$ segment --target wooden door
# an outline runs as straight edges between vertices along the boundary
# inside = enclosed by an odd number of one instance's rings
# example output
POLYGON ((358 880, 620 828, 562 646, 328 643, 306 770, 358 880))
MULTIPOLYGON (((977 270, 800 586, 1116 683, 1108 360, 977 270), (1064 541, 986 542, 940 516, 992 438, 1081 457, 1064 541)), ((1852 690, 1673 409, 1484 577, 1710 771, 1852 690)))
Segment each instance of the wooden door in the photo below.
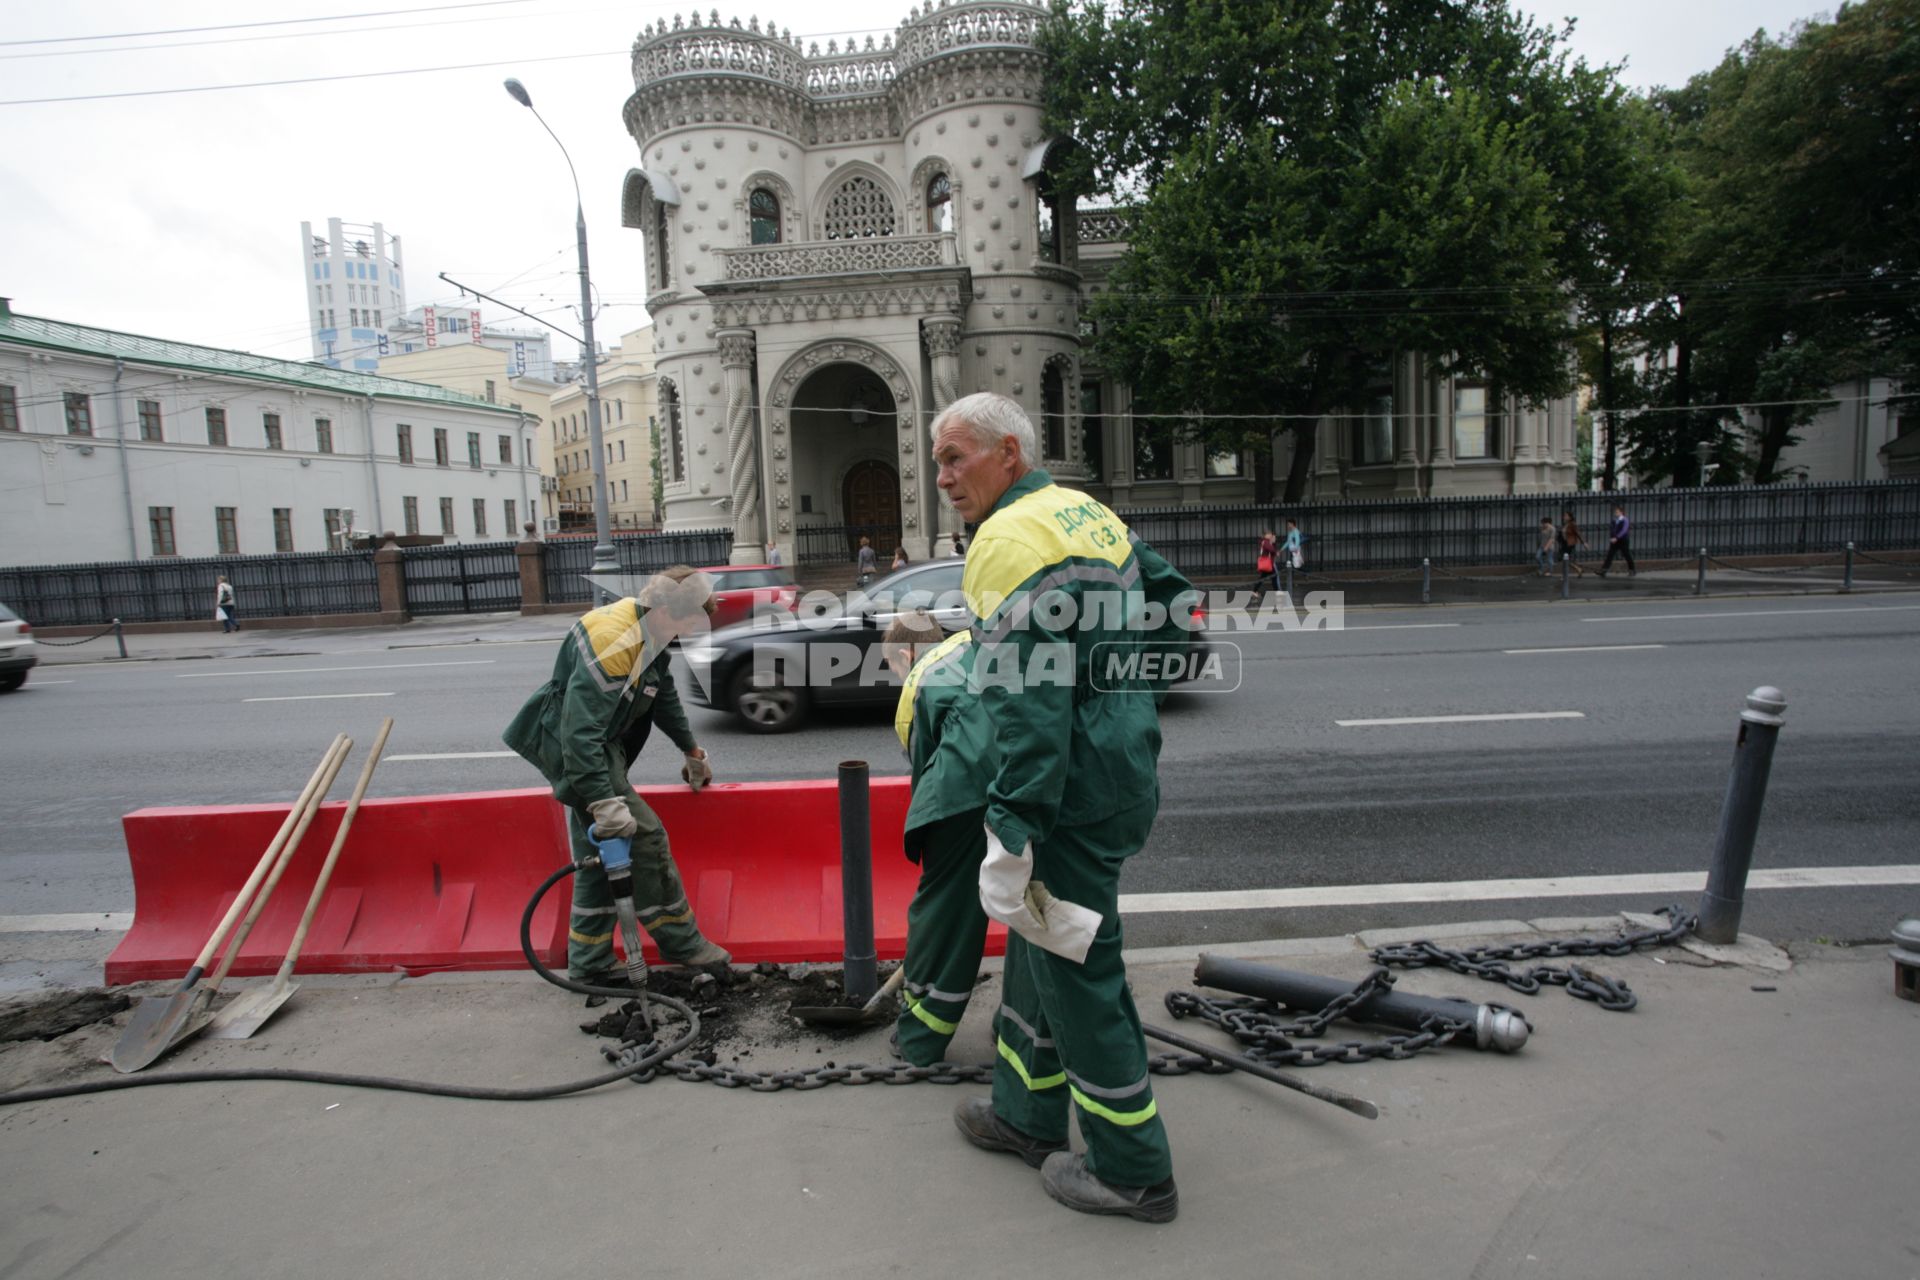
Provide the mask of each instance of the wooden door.
POLYGON ((857 464, 849 471, 844 484, 843 508, 848 529, 849 558, 856 556, 860 536, 864 534, 871 539, 878 564, 883 567, 889 562, 899 532, 901 520, 899 482, 895 469, 884 462, 868 460, 857 464))

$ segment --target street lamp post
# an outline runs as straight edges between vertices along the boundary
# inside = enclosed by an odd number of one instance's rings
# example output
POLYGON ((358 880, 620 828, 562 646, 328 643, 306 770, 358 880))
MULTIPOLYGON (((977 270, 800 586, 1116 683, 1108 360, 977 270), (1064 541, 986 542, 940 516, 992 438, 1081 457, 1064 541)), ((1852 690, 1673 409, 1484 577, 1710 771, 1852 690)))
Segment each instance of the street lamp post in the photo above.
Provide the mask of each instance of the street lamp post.
POLYGON ((583 360, 587 384, 590 441, 593 463, 593 489, 596 538, 590 572, 604 598, 611 598, 611 593, 600 584, 620 571, 611 540, 605 451, 602 436, 602 418, 597 376, 597 354, 594 337, 586 226, 577 175, 568 150, 532 105, 529 93, 517 79, 509 78, 503 83, 509 95, 532 112, 560 148, 567 162, 576 192, 576 223, 583 334, 583 360))

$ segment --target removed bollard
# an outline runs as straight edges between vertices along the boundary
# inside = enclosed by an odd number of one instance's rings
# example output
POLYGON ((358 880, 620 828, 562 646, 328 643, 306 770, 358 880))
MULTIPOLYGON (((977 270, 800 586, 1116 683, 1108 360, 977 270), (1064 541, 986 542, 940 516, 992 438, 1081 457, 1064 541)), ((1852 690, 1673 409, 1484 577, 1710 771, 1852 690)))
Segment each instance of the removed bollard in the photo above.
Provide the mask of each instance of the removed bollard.
MULTIPOLYGON (((1472 1028, 1474 1047, 1508 1053, 1518 1052, 1526 1043, 1530 1029, 1524 1018, 1513 1010, 1456 999, 1437 999, 1383 990, 1362 1000, 1346 1015, 1353 1021, 1378 1023, 1417 1032, 1433 1019, 1464 1023, 1472 1028)), ((1202 953, 1193 975, 1198 985, 1262 998, 1304 1013, 1318 1012, 1355 989, 1348 981, 1210 955, 1202 953)))

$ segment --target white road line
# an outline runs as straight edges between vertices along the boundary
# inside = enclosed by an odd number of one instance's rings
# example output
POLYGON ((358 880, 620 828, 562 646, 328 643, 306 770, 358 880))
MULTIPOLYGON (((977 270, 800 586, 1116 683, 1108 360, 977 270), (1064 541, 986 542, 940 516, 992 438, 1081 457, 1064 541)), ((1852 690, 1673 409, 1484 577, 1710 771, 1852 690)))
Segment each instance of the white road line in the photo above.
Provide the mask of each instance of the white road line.
POLYGON ((1762 611, 1705 611, 1651 615, 1637 615, 1581 618, 1581 622, 1598 623, 1631 622, 1661 620, 1687 620, 1784 616, 1802 616, 1815 617, 1838 612, 1890 612, 1920 609, 1920 605, 1900 606, 1838 606, 1762 611))
POLYGON ((372 670, 403 669, 474 665, 492 665, 494 660, 464 660, 460 661, 428 662, 396 664, 371 664, 322 668, 246 670, 200 673, 177 674, 176 678, 186 679, 205 678, 236 678, 250 676, 325 673, 372 670))
POLYGON ((395 696, 394 691, 382 692, 344 693, 321 695, 301 695, 243 698, 242 703, 252 703, 306 700, 321 700, 367 698, 395 696))
POLYGON ((1626 644, 1622 645, 1579 646, 1564 647, 1508 649, 1501 651, 1506 654, 1533 654, 1599 652, 1649 650, 1665 649, 1665 644, 1626 644))
POLYGON ((517 758, 517 753, 512 751, 476 751, 468 752, 394 754, 382 756, 383 761, 411 761, 503 758, 517 758))
POLYGON ((1366 624, 1347 626, 1336 628, 1313 628, 1313 630, 1342 631, 1390 630, 1405 629, 1432 629, 1455 628, 1462 626, 1460 622, 1442 622, 1438 623, 1406 624, 1366 624))
MULTIPOLYGON (((1118 906, 1123 914, 1302 908, 1386 904, 1660 894, 1697 894, 1704 888, 1706 872, 1688 872, 1307 887, 1303 888, 1121 895, 1118 906)), ((1920 884, 1920 865, 1880 865, 1872 866, 1789 868, 1751 871, 1746 884, 1748 890, 1906 886, 1920 884)))
POLYGON ((1363 727, 1510 721, 1526 721, 1585 718, 1584 713, 1573 711, 1473 714, 1439 716, 1336 720, 1336 725, 1343 727, 1363 727))
POLYGON ((69 684, 76 682, 72 680, 53 680, 37 679, 30 682, 36 687, 59 684, 69 684))
POLYGON ((51 932, 124 931, 132 927, 133 912, 113 913, 78 913, 0 916, 0 933, 51 932))

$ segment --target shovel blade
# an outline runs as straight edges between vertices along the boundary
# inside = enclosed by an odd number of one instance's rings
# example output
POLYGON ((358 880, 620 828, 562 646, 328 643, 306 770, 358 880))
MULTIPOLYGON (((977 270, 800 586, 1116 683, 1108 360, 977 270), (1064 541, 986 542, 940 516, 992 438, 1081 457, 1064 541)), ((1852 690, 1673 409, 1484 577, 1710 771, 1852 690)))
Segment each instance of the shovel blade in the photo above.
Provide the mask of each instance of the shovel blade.
POLYGON ((811 1025, 828 1026, 857 1026, 876 1025, 889 1019, 878 1010, 870 1010, 855 1006, 792 1006, 789 1011, 791 1015, 811 1025))
POLYGON ((243 992, 214 1014, 207 1025, 206 1037, 220 1039, 249 1039, 298 989, 298 984, 277 982, 267 986, 243 992))
POLYGON ((206 996, 206 989, 197 987, 180 991, 167 998, 146 998, 135 1007, 125 1030, 109 1055, 108 1062, 119 1073, 132 1073, 150 1065, 177 1043, 193 1034, 205 1021, 199 1015, 206 996))

